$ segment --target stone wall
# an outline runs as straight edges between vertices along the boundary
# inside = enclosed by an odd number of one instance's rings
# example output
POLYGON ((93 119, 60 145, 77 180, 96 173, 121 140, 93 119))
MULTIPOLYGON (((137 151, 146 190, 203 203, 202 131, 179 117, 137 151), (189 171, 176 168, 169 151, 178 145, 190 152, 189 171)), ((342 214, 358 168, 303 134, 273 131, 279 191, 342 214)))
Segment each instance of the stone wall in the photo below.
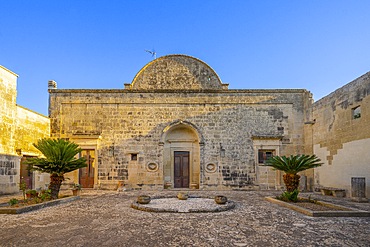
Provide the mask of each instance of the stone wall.
POLYGON ((0 195, 3 194, 8 194, 15 193, 19 191, 19 185, 18 185, 20 180, 19 176, 20 172, 20 157, 18 156, 0 154, 0 195))
POLYGON ((15 141, 13 137, 13 134, 15 130, 16 110, 16 99, 17 93, 16 89, 17 83, 17 75, 4 67, 0 66, 0 134, 0 154, 9 154, 14 155, 16 154, 14 146, 15 145, 15 141))
POLYGON ((314 151, 324 162, 323 166, 315 170, 315 182, 317 185, 343 188, 347 190, 347 196, 350 196, 351 177, 366 177, 367 191, 367 197, 370 197, 370 171, 369 166, 370 152, 370 72, 369 72, 340 88, 329 95, 314 103, 313 110, 313 118, 316 122, 312 125, 313 137, 314 151))
MULTIPOLYGON (((305 90, 225 90, 209 91, 185 90, 181 91, 173 90, 134 90, 68 90, 50 89, 50 102, 49 109, 51 120, 51 136, 72 139, 78 143, 85 138, 95 138, 98 145, 89 147, 97 150, 97 171, 95 179, 95 186, 104 186, 109 183, 113 188, 119 180, 134 187, 142 187, 149 186, 163 189, 164 179, 164 164, 168 158, 165 154, 166 145, 163 140, 164 133, 173 126, 179 124, 185 129, 193 131, 199 138, 199 162, 196 157, 192 162, 198 162, 199 178, 194 178, 200 188, 245 188, 258 185, 253 137, 278 139, 280 153, 288 155, 305 152, 304 123, 308 118, 306 106, 311 103, 311 94, 305 90), (150 170, 148 164, 158 164, 158 169, 150 170), (137 154, 137 160, 131 160, 132 154, 137 154), (213 165, 216 169, 207 169, 213 165)), ((274 179, 272 187, 277 183, 274 179)))
MULTIPOLYGON (((0 166, 0 193, 10 193, 17 192, 19 188, 20 176, 21 158, 23 155, 30 156, 37 156, 41 153, 31 145, 39 139, 50 136, 50 122, 49 118, 20 106, 16 105, 16 99, 17 93, 16 89, 17 83, 17 75, 0 65, 0 134, 0 158, 3 162, 0 166)), ((49 178, 49 174, 40 174, 35 172, 33 177, 32 188, 44 188, 49 178)))
POLYGON ((21 106, 17 106, 16 123, 15 135, 14 136, 16 149, 25 155, 30 155, 35 156, 39 155, 39 152, 33 145, 38 139, 50 137, 50 122, 49 118, 45 116, 32 111, 21 106))
MULTIPOLYGON (((16 124, 15 135, 15 146, 17 151, 19 155, 26 156, 39 156, 40 152, 33 146, 33 143, 36 143, 39 139, 44 138, 50 138, 50 122, 49 118, 45 116, 32 111, 21 106, 17 106, 16 124)), ((44 189, 46 185, 50 183, 50 174, 43 173, 37 172, 33 172, 33 176, 32 187, 36 189, 44 189)))

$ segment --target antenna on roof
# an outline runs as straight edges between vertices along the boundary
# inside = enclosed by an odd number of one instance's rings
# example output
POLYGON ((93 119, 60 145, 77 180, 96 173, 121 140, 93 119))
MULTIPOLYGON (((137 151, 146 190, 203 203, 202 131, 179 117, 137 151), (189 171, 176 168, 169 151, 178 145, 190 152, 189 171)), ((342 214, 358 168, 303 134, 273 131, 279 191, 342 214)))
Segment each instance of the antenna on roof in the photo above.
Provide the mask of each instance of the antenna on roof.
POLYGON ((152 56, 153 59, 153 56, 155 60, 156 58, 156 52, 153 48, 150 52, 150 50, 145 50, 145 52, 147 52, 151 54, 152 56))

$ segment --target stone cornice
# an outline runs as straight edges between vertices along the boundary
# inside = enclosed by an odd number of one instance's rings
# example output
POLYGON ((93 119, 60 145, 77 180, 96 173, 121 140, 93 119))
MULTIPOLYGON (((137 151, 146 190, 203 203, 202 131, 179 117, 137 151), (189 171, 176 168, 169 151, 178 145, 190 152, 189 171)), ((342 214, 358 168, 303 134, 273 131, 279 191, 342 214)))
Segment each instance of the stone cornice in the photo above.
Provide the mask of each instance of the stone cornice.
POLYGON ((19 77, 17 74, 12 71, 1 65, 0 64, 0 68, 1 68, 10 73, 17 77, 19 77))

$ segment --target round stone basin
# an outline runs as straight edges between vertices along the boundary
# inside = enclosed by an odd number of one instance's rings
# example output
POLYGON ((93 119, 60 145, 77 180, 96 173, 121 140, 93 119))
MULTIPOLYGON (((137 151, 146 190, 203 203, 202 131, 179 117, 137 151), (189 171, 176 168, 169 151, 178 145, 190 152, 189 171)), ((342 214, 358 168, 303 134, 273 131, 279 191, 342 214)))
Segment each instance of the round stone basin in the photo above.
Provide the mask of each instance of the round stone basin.
POLYGON ((189 213, 212 212, 219 212, 229 210, 235 207, 235 203, 233 201, 229 201, 224 204, 217 204, 214 199, 214 197, 193 197, 189 196, 188 200, 180 200, 176 197, 152 197, 149 204, 140 204, 135 201, 131 204, 131 207, 139 210, 153 212, 161 212, 184 213, 189 213))

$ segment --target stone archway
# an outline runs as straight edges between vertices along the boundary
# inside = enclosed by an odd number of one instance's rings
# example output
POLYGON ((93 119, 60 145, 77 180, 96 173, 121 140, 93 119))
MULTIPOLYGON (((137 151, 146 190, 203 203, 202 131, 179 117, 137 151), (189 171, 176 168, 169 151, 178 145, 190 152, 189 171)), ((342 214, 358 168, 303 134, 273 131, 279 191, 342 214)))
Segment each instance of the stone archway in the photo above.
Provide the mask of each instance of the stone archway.
POLYGON ((163 175, 165 185, 170 183, 172 188, 199 188, 200 182, 200 144, 201 138, 198 131, 192 124, 181 121, 168 126, 164 129, 162 137, 163 149, 163 175))

